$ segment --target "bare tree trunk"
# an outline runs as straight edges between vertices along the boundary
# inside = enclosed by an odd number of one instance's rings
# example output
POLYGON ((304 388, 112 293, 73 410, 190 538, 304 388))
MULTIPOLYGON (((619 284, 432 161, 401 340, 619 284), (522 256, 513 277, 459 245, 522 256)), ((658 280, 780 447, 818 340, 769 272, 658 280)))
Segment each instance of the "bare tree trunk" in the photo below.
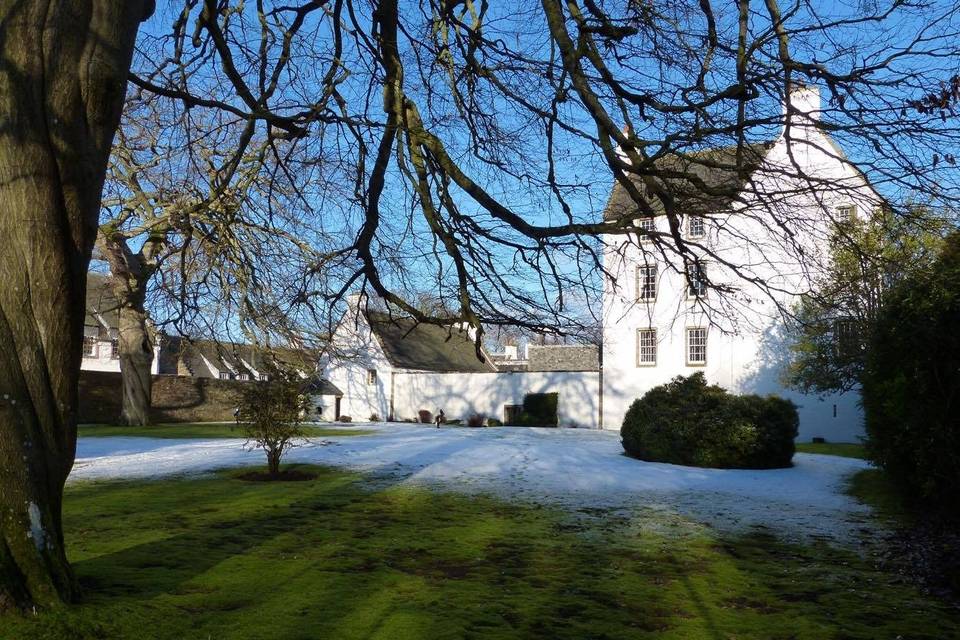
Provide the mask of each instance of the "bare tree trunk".
POLYGON ((119 316, 119 352, 123 394, 120 420, 122 424, 142 426, 149 424, 149 411, 151 407, 152 380, 151 369, 154 355, 152 343, 147 326, 147 316, 142 303, 136 308, 129 306, 121 306, 119 316))
POLYGON ((277 478, 279 474, 281 455, 281 451, 278 449, 267 449, 268 468, 269 474, 272 478, 277 478))
POLYGON ((61 516, 63 487, 75 456, 77 392, 81 352, 87 269, 95 236, 100 199, 111 141, 118 123, 138 23, 153 9, 145 0, 22 0, 0 2, 0 255, 0 609, 15 606, 53 607, 74 597, 77 589, 65 555, 61 516))
POLYGON ((152 255, 157 246, 155 242, 148 242, 137 254, 131 251, 128 244, 128 238, 108 224, 100 228, 99 244, 110 265, 111 271, 109 282, 119 307, 118 341, 122 386, 122 408, 119 420, 123 425, 144 426, 149 424, 149 412, 152 404, 151 391, 152 387, 151 368, 153 360, 153 343, 151 338, 145 304, 148 282, 157 269, 156 261, 146 255, 152 255))

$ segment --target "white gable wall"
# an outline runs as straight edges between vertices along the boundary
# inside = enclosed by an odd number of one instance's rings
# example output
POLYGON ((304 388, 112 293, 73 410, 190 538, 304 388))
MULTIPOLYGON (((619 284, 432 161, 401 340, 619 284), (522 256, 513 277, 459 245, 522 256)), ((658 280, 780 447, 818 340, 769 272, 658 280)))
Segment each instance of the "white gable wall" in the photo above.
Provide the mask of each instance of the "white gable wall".
POLYGON ((364 316, 352 305, 337 327, 332 338, 324 376, 342 391, 340 415, 350 416, 354 421, 368 421, 374 414, 383 421, 389 417, 390 410, 389 403, 391 374, 394 370, 370 328, 364 316), (371 369, 377 372, 374 384, 368 383, 368 373, 371 369))

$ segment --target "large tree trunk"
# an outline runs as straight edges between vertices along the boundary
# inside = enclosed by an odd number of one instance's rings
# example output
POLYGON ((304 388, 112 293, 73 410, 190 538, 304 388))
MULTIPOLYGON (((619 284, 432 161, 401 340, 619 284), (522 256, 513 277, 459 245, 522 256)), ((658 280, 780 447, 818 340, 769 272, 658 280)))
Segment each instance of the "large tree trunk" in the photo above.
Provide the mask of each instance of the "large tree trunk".
POLYGON ((142 253, 134 253, 129 249, 127 238, 120 234, 101 228, 100 246, 111 267, 110 285, 119 306, 118 340, 122 387, 122 408, 119 420, 122 424, 141 426, 149 424, 149 412, 151 403, 153 348, 145 305, 147 284, 155 269, 142 253))
POLYGON ((75 456, 77 391, 81 353, 87 269, 95 236, 100 199, 110 147, 119 119, 138 24, 152 8, 146 0, 0 0, 0 543, 0 609, 15 605, 52 607, 73 598, 76 588, 65 554, 61 518, 62 490, 75 456))
POLYGON ((122 305, 119 315, 119 352, 122 383, 122 408, 120 420, 123 424, 141 426, 149 424, 149 413, 151 406, 152 382, 151 371, 154 353, 147 325, 147 316, 142 304, 137 308, 122 305))

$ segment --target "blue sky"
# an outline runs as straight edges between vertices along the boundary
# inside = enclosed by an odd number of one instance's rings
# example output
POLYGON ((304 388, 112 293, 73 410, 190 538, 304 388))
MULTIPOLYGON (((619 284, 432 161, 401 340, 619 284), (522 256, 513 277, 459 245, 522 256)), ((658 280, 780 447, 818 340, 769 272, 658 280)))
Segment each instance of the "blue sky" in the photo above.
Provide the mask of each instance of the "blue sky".
MULTIPOLYGON (((960 147, 956 117, 940 121, 932 115, 921 130, 900 125, 899 108, 960 70, 960 55, 956 55, 960 22, 951 3, 938 1, 920 7, 900 6, 883 20, 821 28, 822 24, 847 20, 865 13, 883 13, 890 4, 873 0, 854 2, 821 2, 784 5, 788 26, 797 31, 792 41, 795 58, 822 65, 829 72, 840 75, 862 70, 894 55, 886 66, 869 75, 870 89, 839 86, 837 94, 821 83, 826 109, 822 119, 835 127, 834 135, 851 159, 865 170, 885 196, 897 202, 914 196, 896 165, 914 163, 919 186, 940 187, 946 196, 960 197, 957 169, 943 162, 933 168, 933 153, 943 156, 960 147), (913 41, 922 52, 898 59, 894 54, 913 41), (872 119, 877 133, 864 138, 858 120, 872 119), (881 160, 893 150, 898 161, 881 160), (886 145, 877 153, 877 141, 886 145)), ((542 122, 525 114, 509 101, 491 94, 485 104, 497 114, 493 124, 505 141, 502 150, 505 173, 472 158, 462 123, 444 99, 443 76, 436 71, 417 78, 410 45, 401 43, 407 62, 406 89, 418 103, 429 128, 443 138, 451 153, 474 179, 527 220, 543 225, 564 222, 565 216, 556 198, 540 181, 547 171, 542 122), (437 91, 432 113, 428 108, 423 81, 437 91)), ((555 153, 558 181, 570 186, 564 194, 578 219, 598 220, 613 180, 598 148, 585 138, 560 135, 555 153)), ((383 242, 401 253, 400 268, 417 264, 429 239, 423 219, 410 215, 410 195, 398 168, 394 163, 382 204, 385 223, 380 235, 383 242)), ((492 3, 486 34, 500 38, 533 59, 546 60, 551 52, 539 3, 492 3)), ((619 64, 609 57, 610 67, 637 90, 653 90, 652 76, 671 82, 683 76, 686 59, 664 69, 656 61, 671 48, 665 43, 647 47, 640 37, 630 55, 619 64)), ((356 72, 342 87, 356 111, 369 99, 371 118, 382 121, 379 92, 367 93, 364 56, 354 51, 347 55, 356 72)), ((361 212, 342 206, 335 196, 318 203, 327 231, 352 233, 361 222, 361 212)), ((777 118, 782 80, 770 79, 749 106, 751 113, 777 118)), ((713 3, 720 39, 735 44, 735 3, 713 3)), ((142 42, 167 31, 176 5, 161 3, 157 13, 143 28, 142 42)), ((733 63, 730 57, 717 59, 705 80, 709 88, 726 87, 733 79, 733 63)), ((559 107, 567 120, 592 137, 596 131, 577 100, 571 99, 559 107)), ((666 132, 683 132, 684 123, 658 118, 637 132, 654 140, 666 132)), ((547 100, 549 85, 515 73, 517 87, 529 87, 531 100, 547 100)), ((705 21, 694 12, 682 31, 693 55, 705 21)), ((754 33, 764 32, 770 24, 763 3, 753 2, 751 24, 754 33)), ((425 26, 415 2, 404 3, 402 18, 411 31, 425 26)), ((463 211, 489 223, 489 217, 459 191, 452 191, 463 211)), ((747 132, 748 139, 772 138, 780 129, 772 120, 747 132)), ((289 96, 311 86, 311 73, 322 73, 322 64, 313 69, 304 68, 289 96)), ((773 42, 765 42, 753 68, 761 70, 777 52, 773 42)), ((429 267, 422 264, 411 271, 428 291, 432 285, 429 267)), ((516 254, 505 248, 497 250, 502 268, 509 271, 516 254)), ((535 287, 538 274, 527 268, 513 276, 520 287, 525 277, 535 287)), ((717 118, 729 117, 734 101, 716 106, 711 113, 717 118)), ((330 30, 315 23, 314 40, 322 48, 330 30)), ((562 267, 574 276, 576 267, 570 256, 557 255, 562 267)), ((608 2, 612 15, 622 15, 624 2, 608 2)), ((374 150, 380 131, 375 128, 368 132, 369 147, 374 150)), ((665 12, 678 11, 685 5, 666 3, 659 5, 665 12)), ((367 19, 368 6, 357 5, 361 22, 367 19)), ((920 116, 910 109, 905 114, 915 123, 920 116)), ((628 115, 640 127, 639 112, 628 115)), ((149 65, 141 59, 134 68, 149 65)))

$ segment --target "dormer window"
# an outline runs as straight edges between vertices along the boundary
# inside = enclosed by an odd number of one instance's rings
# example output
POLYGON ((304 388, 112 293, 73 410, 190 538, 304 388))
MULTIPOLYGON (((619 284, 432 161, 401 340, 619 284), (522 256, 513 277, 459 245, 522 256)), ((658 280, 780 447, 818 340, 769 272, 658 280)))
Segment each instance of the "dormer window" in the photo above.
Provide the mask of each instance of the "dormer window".
POLYGON ((695 215, 690 215, 688 218, 688 237, 692 239, 697 239, 705 237, 706 231, 705 220, 703 216, 695 215))
POLYGON ((220 372, 219 375, 219 379, 224 380, 230 380, 232 379, 232 375, 228 372, 220 372))

